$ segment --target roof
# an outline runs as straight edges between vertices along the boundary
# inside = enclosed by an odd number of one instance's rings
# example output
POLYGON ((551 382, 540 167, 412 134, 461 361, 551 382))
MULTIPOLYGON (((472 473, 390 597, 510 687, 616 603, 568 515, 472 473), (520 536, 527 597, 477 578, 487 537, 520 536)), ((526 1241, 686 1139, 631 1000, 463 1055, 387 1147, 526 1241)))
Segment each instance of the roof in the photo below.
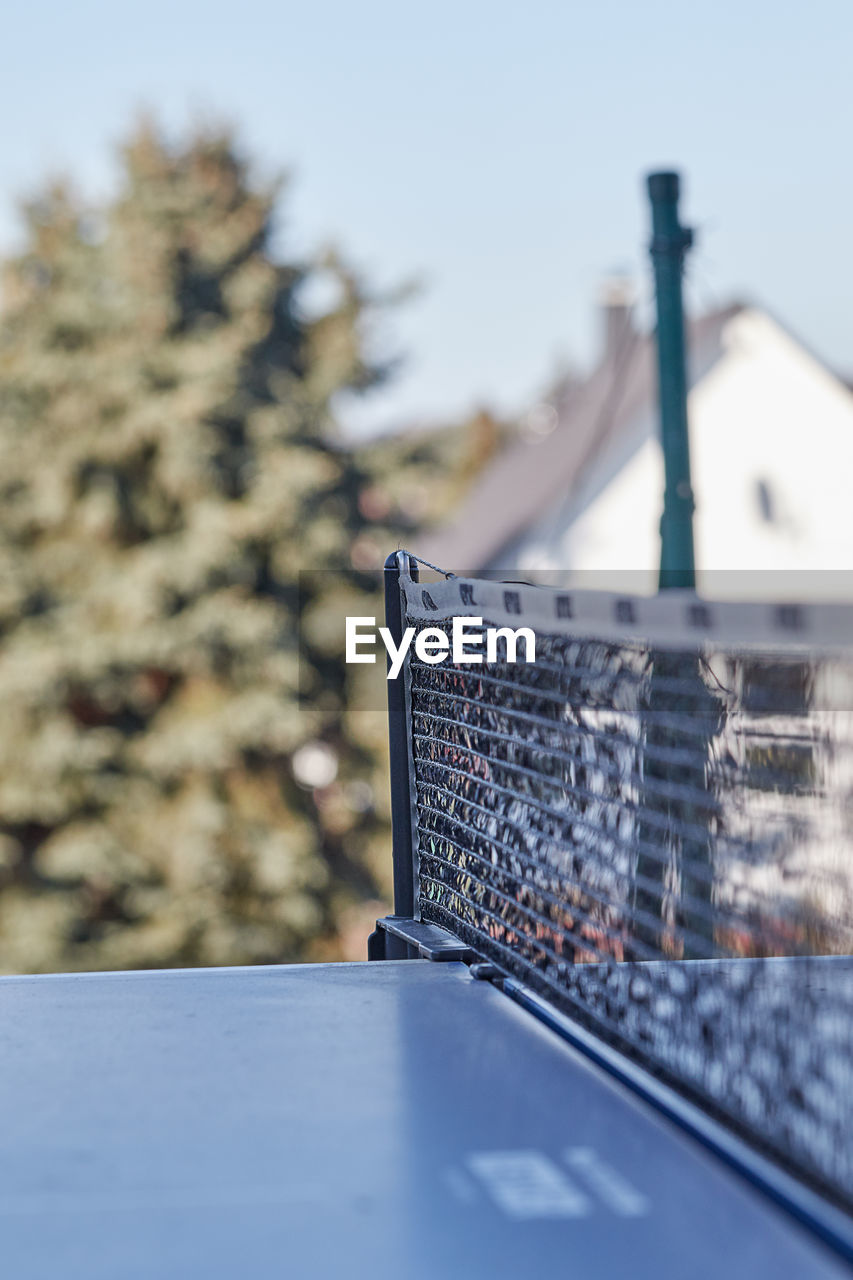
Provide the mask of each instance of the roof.
MULTIPOLYGON (((424 558, 455 571, 475 572, 494 565, 499 556, 558 503, 564 503, 579 491, 594 465, 622 441, 640 415, 654 407, 656 396, 655 348, 652 334, 639 333, 629 323, 622 329, 622 336, 585 381, 566 384, 552 400, 558 415, 556 426, 546 436, 517 437, 482 473, 451 520, 419 541, 424 558)), ((722 351, 722 336, 727 323, 745 308, 737 303, 691 320, 688 325, 691 387, 715 364, 722 351)))

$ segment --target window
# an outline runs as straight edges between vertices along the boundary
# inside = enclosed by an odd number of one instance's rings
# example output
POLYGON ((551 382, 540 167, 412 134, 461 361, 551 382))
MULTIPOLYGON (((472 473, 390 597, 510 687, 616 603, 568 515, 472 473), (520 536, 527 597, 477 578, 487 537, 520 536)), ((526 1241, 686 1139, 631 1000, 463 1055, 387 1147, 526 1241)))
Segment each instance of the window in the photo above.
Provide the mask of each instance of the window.
POLYGON ((767 523, 774 523, 776 519, 775 506, 772 491, 766 479, 758 478, 755 483, 755 489, 756 499, 762 520, 767 523))

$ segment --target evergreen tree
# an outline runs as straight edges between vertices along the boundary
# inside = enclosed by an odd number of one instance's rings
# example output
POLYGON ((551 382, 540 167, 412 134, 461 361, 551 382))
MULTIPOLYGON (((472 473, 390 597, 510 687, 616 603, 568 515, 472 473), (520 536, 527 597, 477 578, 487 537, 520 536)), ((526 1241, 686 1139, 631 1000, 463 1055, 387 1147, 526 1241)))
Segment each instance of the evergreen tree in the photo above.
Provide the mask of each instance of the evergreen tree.
POLYGON ((333 932, 341 905, 378 893, 389 853, 370 780, 385 726, 361 729, 347 712, 348 672, 317 643, 303 647, 301 680, 310 697, 299 703, 298 635, 333 596, 339 611, 365 587, 360 573, 385 537, 364 538, 371 519, 370 471, 335 439, 334 401, 341 391, 367 391, 385 376, 364 352, 364 319, 373 302, 358 279, 333 255, 321 267, 336 281, 337 299, 323 315, 305 318, 299 293, 318 267, 274 261, 269 242, 279 193, 256 182, 228 133, 202 131, 176 146, 143 124, 123 148, 121 192, 108 206, 92 211, 66 186, 56 185, 25 206, 25 248, 5 266, 0 343, 0 970, 35 970, 271 961, 303 956, 333 932), (295 575, 300 565, 321 571, 300 592, 295 575))

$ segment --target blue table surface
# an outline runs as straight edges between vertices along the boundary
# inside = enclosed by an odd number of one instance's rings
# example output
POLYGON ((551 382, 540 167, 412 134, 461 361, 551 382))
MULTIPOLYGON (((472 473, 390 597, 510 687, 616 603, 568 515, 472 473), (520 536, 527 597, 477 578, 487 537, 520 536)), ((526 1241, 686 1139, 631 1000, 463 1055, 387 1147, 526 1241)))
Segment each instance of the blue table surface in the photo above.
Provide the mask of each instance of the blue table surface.
POLYGON ((409 962, 3 978, 0 982, 0 1269, 11 1280, 80 1277, 89 1280, 216 1280, 220 1277, 400 1277, 408 1280, 510 1276, 593 1277, 597 1280, 763 1280, 849 1276, 851 1271, 743 1180, 486 982, 477 982, 460 963, 409 962))

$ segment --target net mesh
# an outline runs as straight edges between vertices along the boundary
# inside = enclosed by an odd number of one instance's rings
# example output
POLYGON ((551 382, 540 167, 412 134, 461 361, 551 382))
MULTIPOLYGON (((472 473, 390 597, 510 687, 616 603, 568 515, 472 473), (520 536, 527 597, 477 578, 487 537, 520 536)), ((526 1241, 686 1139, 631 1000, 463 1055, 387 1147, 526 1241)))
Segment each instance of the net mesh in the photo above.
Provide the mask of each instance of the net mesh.
MULTIPOLYGON (((774 636, 746 644, 705 630, 700 641, 648 641, 589 623, 573 633, 570 598, 457 580, 427 588, 407 581, 404 592, 407 625, 451 636, 452 616, 477 614, 485 627, 525 626, 524 603, 536 607, 536 662, 508 662, 506 638, 498 639, 495 661, 479 665, 409 659, 408 679, 420 917, 455 932, 478 952, 680 1089, 785 1164, 849 1206, 853 1201, 853 1067, 851 1024, 853 913, 850 801, 853 796, 853 647, 814 657, 806 639, 787 645, 774 636), (549 612, 562 620, 548 630, 549 612)), ((608 601, 615 623, 635 621, 637 602, 608 601)))

